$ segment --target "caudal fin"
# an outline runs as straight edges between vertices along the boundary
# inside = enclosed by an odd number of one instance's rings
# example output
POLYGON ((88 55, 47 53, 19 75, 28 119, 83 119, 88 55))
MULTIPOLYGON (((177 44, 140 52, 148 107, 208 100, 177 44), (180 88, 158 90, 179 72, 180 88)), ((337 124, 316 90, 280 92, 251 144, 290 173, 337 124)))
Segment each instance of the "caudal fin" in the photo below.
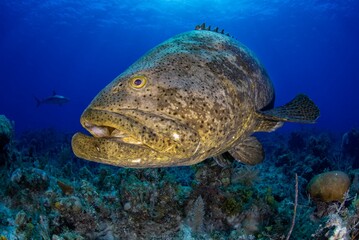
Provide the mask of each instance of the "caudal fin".
POLYGON ((41 105, 41 101, 36 97, 34 97, 34 98, 36 102, 36 106, 39 107, 41 105))
POLYGON ((319 108, 315 104, 310 98, 303 94, 299 94, 292 100, 288 103, 280 107, 261 112, 260 113, 263 117, 273 121, 286 122, 311 123, 315 123, 315 122, 319 116, 320 112, 319 108))

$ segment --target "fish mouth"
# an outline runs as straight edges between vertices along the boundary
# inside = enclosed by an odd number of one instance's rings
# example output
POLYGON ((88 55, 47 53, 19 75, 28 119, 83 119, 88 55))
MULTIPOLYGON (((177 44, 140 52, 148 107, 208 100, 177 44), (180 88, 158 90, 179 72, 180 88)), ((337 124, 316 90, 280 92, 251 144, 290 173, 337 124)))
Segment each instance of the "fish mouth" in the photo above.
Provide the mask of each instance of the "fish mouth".
POLYGON ((131 167, 135 168, 152 167, 175 166, 186 165, 186 162, 196 156, 200 150, 200 138, 197 132, 186 124, 179 121, 147 112, 135 109, 133 110, 129 109, 112 112, 105 110, 91 108, 87 108, 82 115, 80 121, 82 125, 92 136, 81 133, 76 133, 72 139, 72 148, 74 153, 77 157, 97 162, 124 167, 131 167))
POLYGON ((190 128, 187 124, 179 122, 178 120, 136 109, 127 109, 114 112, 100 109, 88 108, 83 113, 80 121, 83 127, 92 135, 91 138, 99 139, 103 142, 112 142, 128 146, 135 146, 138 148, 147 148, 165 155, 172 156, 175 154, 182 157, 188 157, 194 152, 198 150, 197 147, 200 141, 199 135, 195 129, 190 128))
POLYGON ((142 134, 147 130, 146 134, 152 134, 148 132, 151 130, 144 126, 137 120, 128 116, 130 112, 134 113, 138 112, 137 115, 141 115, 138 111, 134 110, 126 110, 122 112, 112 112, 104 110, 92 109, 86 109, 81 118, 81 123, 84 128, 95 138, 102 138, 108 141, 112 141, 120 143, 124 143, 134 145, 139 145, 146 146, 142 139, 142 134))
POLYGON ((93 137, 98 138, 105 138, 109 141, 113 141, 123 143, 139 145, 143 145, 143 143, 137 138, 133 136, 129 135, 129 133, 119 128, 115 128, 112 126, 110 126, 96 125, 92 123, 91 122, 85 121, 83 125, 84 127, 93 137))

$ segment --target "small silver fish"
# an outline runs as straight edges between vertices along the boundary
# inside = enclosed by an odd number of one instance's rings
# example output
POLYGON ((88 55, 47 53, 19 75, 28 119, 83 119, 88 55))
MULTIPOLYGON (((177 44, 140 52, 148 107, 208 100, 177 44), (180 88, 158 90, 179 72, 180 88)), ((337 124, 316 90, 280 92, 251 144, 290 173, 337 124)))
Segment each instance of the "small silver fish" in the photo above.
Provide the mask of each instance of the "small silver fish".
POLYGON ((69 102, 70 100, 70 99, 61 95, 57 95, 55 91, 54 91, 52 96, 50 96, 46 98, 42 99, 41 100, 35 97, 36 103, 38 108, 40 105, 47 104, 62 105, 69 102))

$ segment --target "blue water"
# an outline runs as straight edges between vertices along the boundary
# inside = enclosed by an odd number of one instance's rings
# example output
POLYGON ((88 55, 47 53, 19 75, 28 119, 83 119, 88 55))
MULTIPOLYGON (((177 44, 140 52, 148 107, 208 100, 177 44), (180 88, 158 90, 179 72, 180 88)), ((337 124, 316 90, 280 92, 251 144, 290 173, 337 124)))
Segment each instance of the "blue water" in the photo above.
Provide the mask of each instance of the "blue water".
MULTIPOLYGON (((267 1, 223 0, 200 1, 174 0, 134 1, 135 0, 81 1, 46 1, 32 0, 24 1, 2 0, 0 4, 0 113, 15 121, 17 131, 54 127, 61 130, 72 132, 80 129, 79 118, 84 109, 102 88, 148 50, 176 34, 193 29, 195 25, 203 22, 222 28, 253 50, 266 68, 274 83, 277 97, 276 106, 286 103, 299 93, 306 93, 317 103, 321 110, 321 116, 314 128, 344 131, 359 126, 359 57, 359 0, 328 1, 296 0, 267 1), (34 97, 43 98, 52 94, 53 90, 72 99, 68 104, 61 106, 46 105, 37 107, 34 97)), ((287 129, 302 127, 300 125, 287 125, 287 129)))

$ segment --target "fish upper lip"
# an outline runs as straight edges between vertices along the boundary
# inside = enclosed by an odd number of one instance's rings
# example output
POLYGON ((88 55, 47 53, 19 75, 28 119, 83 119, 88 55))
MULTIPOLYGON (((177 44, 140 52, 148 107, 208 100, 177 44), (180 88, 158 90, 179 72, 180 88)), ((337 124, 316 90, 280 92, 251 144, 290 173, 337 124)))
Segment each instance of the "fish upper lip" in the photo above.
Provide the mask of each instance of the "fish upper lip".
MULTIPOLYGON (((125 114, 132 112, 143 115, 149 115, 154 113, 150 113, 152 112, 133 108, 125 109, 121 109, 117 111, 111 111, 98 107, 92 107, 84 111, 85 117, 81 117, 81 122, 83 126, 93 137, 100 138, 106 138, 111 141, 123 142, 131 144, 142 145, 150 147, 145 143, 143 143, 141 135, 137 133, 131 129, 127 128, 120 124, 103 124, 102 119, 97 123, 92 120, 88 120, 85 113, 92 112, 97 112, 106 115, 110 115, 115 118, 124 119, 126 123, 126 121, 131 122, 138 127, 139 125, 141 128, 145 126, 139 122, 134 116, 130 114, 125 114)), ((156 114, 156 116, 162 119, 170 120, 176 122, 178 120, 166 115, 156 114)), ((154 130, 156 133, 156 129, 151 129, 154 130)), ((130 123, 129 126, 133 126, 130 123)))

